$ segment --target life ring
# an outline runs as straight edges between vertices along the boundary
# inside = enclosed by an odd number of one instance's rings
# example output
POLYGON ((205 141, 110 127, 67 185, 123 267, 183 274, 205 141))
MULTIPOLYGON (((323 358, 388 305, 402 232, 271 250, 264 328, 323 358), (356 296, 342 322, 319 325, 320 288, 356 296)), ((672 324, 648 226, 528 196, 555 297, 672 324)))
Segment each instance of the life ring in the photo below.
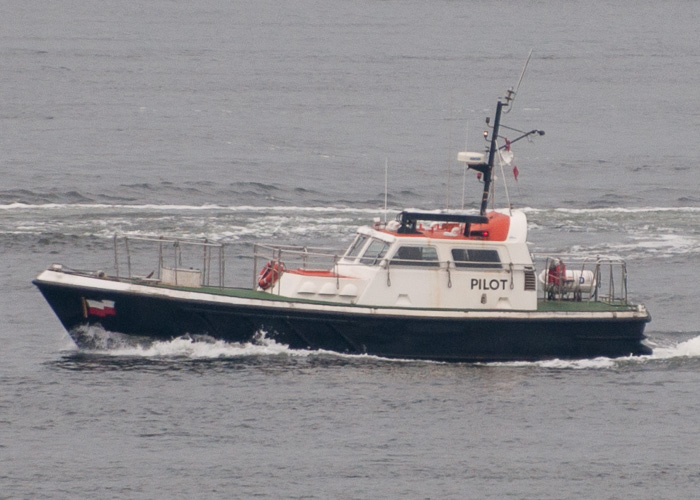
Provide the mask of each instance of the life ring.
POLYGON ((258 284, 261 289, 266 290, 274 285, 285 270, 284 264, 280 261, 275 261, 271 260, 262 268, 259 275, 258 284))

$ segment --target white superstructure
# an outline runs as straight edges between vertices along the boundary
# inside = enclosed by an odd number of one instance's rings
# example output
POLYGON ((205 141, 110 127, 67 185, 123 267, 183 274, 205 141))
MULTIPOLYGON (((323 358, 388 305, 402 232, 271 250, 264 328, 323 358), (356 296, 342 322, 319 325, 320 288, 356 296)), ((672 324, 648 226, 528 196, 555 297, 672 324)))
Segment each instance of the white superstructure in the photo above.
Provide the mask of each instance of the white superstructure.
POLYGON ((517 211, 494 211, 483 217, 456 213, 402 212, 397 221, 359 229, 355 238, 345 253, 335 259, 330 268, 318 269, 300 266, 294 269, 286 259, 285 255, 293 259, 293 252, 283 250, 270 264, 283 272, 274 271, 274 277, 261 287, 270 293, 294 299, 305 299, 381 307, 433 308, 439 309, 514 310, 537 310, 537 288, 534 266, 526 243, 527 223, 524 213, 517 211))

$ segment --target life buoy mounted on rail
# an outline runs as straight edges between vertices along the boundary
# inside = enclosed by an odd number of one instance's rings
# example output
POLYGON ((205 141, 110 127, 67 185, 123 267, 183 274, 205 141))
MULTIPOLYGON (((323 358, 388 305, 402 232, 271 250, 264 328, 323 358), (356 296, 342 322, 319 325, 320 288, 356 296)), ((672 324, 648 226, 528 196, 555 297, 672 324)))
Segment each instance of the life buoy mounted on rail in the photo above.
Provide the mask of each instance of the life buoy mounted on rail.
POLYGON ((272 287, 278 280, 281 275, 285 270, 284 264, 280 261, 271 260, 262 268, 259 275, 258 284, 261 289, 266 290, 272 287))

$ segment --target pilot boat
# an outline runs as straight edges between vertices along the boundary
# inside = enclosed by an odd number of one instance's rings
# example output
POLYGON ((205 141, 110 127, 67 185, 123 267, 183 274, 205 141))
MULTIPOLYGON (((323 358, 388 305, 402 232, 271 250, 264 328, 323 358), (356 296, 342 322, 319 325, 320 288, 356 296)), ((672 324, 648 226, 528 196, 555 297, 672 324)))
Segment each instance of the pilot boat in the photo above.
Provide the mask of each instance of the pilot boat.
POLYGON ((259 244, 253 249, 253 285, 247 288, 224 286, 224 245, 215 242, 135 237, 115 238, 115 273, 79 271, 54 263, 33 281, 79 348, 95 346, 95 330, 138 343, 178 338, 217 339, 235 343, 258 342, 269 339, 292 348, 406 359, 470 362, 616 357, 651 354, 651 349, 644 342, 644 327, 651 318, 645 306, 627 301, 627 264, 621 259, 578 255, 538 256, 531 254, 527 241, 528 223, 524 212, 509 208, 488 210, 496 162, 508 161, 512 143, 543 132, 536 129, 500 146, 500 118, 515 96, 511 89, 497 103, 485 153, 460 152, 457 159, 482 177, 483 191, 479 212, 403 210, 394 220, 362 226, 346 250, 335 251, 322 248, 259 244), (133 269, 131 252, 150 243, 157 249, 156 271, 140 275, 133 269), (195 247, 200 258, 195 267, 181 265, 184 248, 195 247), (126 270, 120 262, 119 252, 126 253, 126 270))

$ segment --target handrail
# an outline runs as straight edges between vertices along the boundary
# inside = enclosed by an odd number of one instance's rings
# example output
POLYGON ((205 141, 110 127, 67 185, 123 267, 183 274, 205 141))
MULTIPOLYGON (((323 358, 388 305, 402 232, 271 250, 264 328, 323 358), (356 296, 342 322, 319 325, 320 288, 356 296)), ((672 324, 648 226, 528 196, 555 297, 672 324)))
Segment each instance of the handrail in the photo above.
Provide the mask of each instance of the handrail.
MULTIPOLYGON (((216 248, 223 247, 223 243, 210 242, 207 239, 201 240, 182 238, 173 238, 157 237, 159 238, 152 237, 136 236, 122 235, 122 238, 134 241, 139 241, 163 243, 174 243, 197 246, 218 247, 216 248)), ((118 235, 114 236, 118 238, 118 235)))
POLYGON ((590 302, 628 303, 627 274, 626 260, 618 257, 604 256, 585 256, 569 254, 559 254, 555 256, 547 254, 533 254, 533 261, 544 261, 543 269, 539 275, 544 300, 586 300, 590 302), (563 262, 567 275, 562 275, 559 266, 563 262), (600 293, 606 289, 607 294, 600 293), (555 274, 549 275, 553 269, 555 274))
POLYGON ((345 254, 344 250, 335 249, 326 247, 317 247, 293 245, 276 245, 256 243, 254 245, 254 252, 258 249, 262 249, 275 252, 280 251, 323 257, 323 256, 332 257, 339 254, 345 254))
MULTIPOLYGON (((224 243, 210 242, 206 239, 201 240, 178 238, 120 235, 115 233, 113 241, 116 277, 120 277, 120 268, 119 264, 121 255, 119 249, 121 240, 126 255, 127 269, 126 279, 151 280, 161 281, 165 278, 161 275, 167 270, 174 280, 173 284, 178 285, 179 275, 191 274, 195 277, 200 273, 201 277, 198 283, 194 283, 190 277, 189 281, 194 285, 201 286, 213 286, 224 287, 225 273, 224 243), (158 244, 158 252, 157 273, 154 278, 155 269, 145 277, 135 276, 132 263, 132 242, 142 242, 158 244), (183 249, 186 246, 203 249, 200 258, 194 259, 198 266, 202 265, 200 270, 193 267, 183 269, 183 249), (169 246, 172 252, 172 268, 167 267, 165 255, 169 246), (218 284, 212 284, 212 268, 217 270, 218 278, 218 284)), ((193 259, 192 255, 188 255, 189 260, 193 259)))

